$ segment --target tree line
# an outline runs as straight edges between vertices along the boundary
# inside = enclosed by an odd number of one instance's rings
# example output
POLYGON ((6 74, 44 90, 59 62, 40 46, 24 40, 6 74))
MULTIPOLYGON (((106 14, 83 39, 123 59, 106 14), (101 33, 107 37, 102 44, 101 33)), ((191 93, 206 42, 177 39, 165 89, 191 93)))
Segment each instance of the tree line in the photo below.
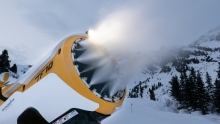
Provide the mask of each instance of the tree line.
POLYGON ((5 48, 5 50, 3 50, 1 55, 0 56, 0 74, 4 72, 10 72, 10 71, 15 73, 16 75, 17 71, 17 65, 15 64, 14 63, 12 67, 10 67, 10 64, 11 60, 10 62, 8 52, 5 48))
POLYGON ((159 84, 153 84, 151 87, 151 88, 147 85, 147 81, 148 83, 150 78, 147 78, 146 80, 142 82, 140 80, 139 84, 138 84, 131 89, 130 90, 128 94, 128 98, 143 98, 144 93, 143 91, 148 88, 148 90, 147 95, 149 92, 149 98, 152 100, 156 101, 156 99, 154 91, 163 86, 164 85, 160 82, 157 83, 159 84))
POLYGON ((220 62, 219 65, 217 73, 217 77, 215 80, 214 84, 212 83, 212 79, 208 72, 206 72, 206 76, 205 83, 203 80, 201 76, 201 72, 198 70, 197 72, 192 66, 189 70, 189 74, 188 75, 186 70, 182 70, 180 76, 181 77, 175 76, 173 76, 170 82, 171 86, 170 92, 172 97, 177 101, 179 102, 179 104, 178 108, 181 109, 186 109, 189 111, 201 111, 202 114, 206 114, 210 112, 216 112, 220 113, 220 62))

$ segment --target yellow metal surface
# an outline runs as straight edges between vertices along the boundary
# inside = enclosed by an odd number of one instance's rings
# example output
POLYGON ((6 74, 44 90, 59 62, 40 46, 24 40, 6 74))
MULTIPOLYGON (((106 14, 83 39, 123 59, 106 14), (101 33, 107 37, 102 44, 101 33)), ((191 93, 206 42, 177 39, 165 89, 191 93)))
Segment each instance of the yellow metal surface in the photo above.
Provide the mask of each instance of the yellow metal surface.
POLYGON ((4 73, 3 81, 0 80, 0 87, 3 87, 4 84, 8 79, 10 75, 7 71, 6 73, 4 73))
MULTIPOLYGON (((12 86, 14 84, 10 84, 6 86, 7 87, 2 88, 2 94, 12 86)), ((5 102, 1 100, 0 100, 0 106, 5 102)))
MULTIPOLYGON (((4 73, 3 81, 0 80, 0 88, 2 88, 2 93, 4 93, 12 84, 9 85, 3 88, 2 87, 4 86, 4 82, 5 84, 8 79, 10 75, 7 71, 6 73, 4 73)), ((0 100, 0 107, 4 102, 5 101, 0 100)))
POLYGON ((0 100, 0 107, 4 102, 5 101, 0 100))
POLYGON ((4 81, 3 83, 0 79, 0 87, 3 87, 4 83, 4 81))
POLYGON ((71 51, 73 43, 78 39, 83 38, 87 38, 86 36, 76 35, 68 38, 62 46, 57 50, 57 54, 44 66, 30 82, 26 86, 22 85, 15 91, 26 92, 24 91, 31 87, 41 79, 50 73, 55 73, 68 85, 73 89, 83 96, 97 103, 99 103, 99 108, 95 111, 106 115, 112 114, 115 110, 116 107, 121 106, 124 100, 125 96, 125 93, 121 100, 117 102, 109 102, 102 99, 97 96, 89 89, 87 87, 82 81, 77 72, 74 66, 72 59, 71 51))
POLYGON ((6 72, 3 79, 5 83, 7 81, 10 75, 8 72, 6 72))

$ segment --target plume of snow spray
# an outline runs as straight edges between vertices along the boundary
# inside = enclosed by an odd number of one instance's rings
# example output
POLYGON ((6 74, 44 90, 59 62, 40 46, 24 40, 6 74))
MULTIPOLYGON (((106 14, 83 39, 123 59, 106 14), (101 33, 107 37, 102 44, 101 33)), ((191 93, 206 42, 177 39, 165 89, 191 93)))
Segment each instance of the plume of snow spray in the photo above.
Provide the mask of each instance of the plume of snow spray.
MULTIPOLYGON (((158 44, 162 44, 155 41, 151 41, 149 37, 152 33, 151 28, 153 32, 154 23, 149 23, 150 21, 145 19, 142 11, 142 7, 137 8, 135 7, 125 7, 123 8, 117 9, 113 12, 109 14, 100 21, 93 27, 88 31, 89 41, 95 44, 101 45, 107 48, 108 52, 111 57, 115 58, 118 63, 121 64, 120 72, 122 73, 122 80, 118 86, 126 86, 129 82, 131 78, 134 78, 136 73, 141 71, 141 70, 146 63, 150 63, 147 53, 158 48, 158 44), (138 52, 143 53, 144 57, 136 59, 130 59, 126 61, 128 62, 123 63, 123 59, 126 54, 129 54, 133 52, 138 52)), ((112 86, 113 88, 117 86, 112 86)), ((113 85, 117 84, 112 84, 113 85)))
MULTIPOLYGON (((121 9, 113 12, 108 15, 95 26, 88 31, 89 39, 89 41, 95 44, 101 45, 107 48, 109 54, 113 57, 118 61, 121 57, 116 57, 116 55, 125 53, 131 51, 131 49, 129 48, 136 47, 135 43, 139 36, 135 29, 139 22, 140 16, 140 10, 132 9, 125 9, 121 10, 121 9)), ((129 79, 124 77, 126 77, 131 75, 131 70, 126 67, 124 68, 120 68, 120 70, 123 74, 122 81, 118 84, 114 83, 112 87, 117 87, 117 85, 123 87, 127 84, 128 80, 125 81, 124 79, 129 79)), ((132 74, 135 70, 131 67, 133 66, 129 66, 132 68, 132 74)), ((141 63, 136 63, 139 64, 141 63)))

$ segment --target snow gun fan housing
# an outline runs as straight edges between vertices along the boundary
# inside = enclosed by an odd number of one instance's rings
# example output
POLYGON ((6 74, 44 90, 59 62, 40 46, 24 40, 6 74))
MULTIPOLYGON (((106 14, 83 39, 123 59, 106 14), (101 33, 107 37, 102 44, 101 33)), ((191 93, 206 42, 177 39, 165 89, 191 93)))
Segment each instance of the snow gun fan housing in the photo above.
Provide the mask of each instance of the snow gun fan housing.
POLYGON ((120 108, 125 98, 125 88, 120 86, 120 74, 118 70, 119 66, 115 60, 111 57, 109 55, 107 51, 104 47, 95 45, 89 42, 87 36, 79 35, 74 35, 67 38, 61 42, 39 63, 35 65, 22 77, 14 83, 10 83, 6 85, 1 85, 0 102, 0 123, 3 124, 67 124, 77 123, 84 124, 99 124, 104 119, 120 108))

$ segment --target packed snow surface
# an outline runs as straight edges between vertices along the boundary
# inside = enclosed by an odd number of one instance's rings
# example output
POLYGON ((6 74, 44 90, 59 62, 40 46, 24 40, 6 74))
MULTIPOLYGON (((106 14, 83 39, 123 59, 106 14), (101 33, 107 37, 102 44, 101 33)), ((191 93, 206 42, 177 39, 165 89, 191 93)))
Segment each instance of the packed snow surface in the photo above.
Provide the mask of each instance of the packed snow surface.
POLYGON ((162 103, 158 101, 153 101, 148 99, 144 99, 138 98, 139 99, 126 98, 121 109, 113 114, 108 118, 102 121, 102 124, 219 124, 220 122, 220 116, 216 115, 208 114, 210 115, 202 115, 198 112, 195 112, 190 114, 184 113, 180 113, 168 112, 165 110, 166 108, 163 103, 162 103))

